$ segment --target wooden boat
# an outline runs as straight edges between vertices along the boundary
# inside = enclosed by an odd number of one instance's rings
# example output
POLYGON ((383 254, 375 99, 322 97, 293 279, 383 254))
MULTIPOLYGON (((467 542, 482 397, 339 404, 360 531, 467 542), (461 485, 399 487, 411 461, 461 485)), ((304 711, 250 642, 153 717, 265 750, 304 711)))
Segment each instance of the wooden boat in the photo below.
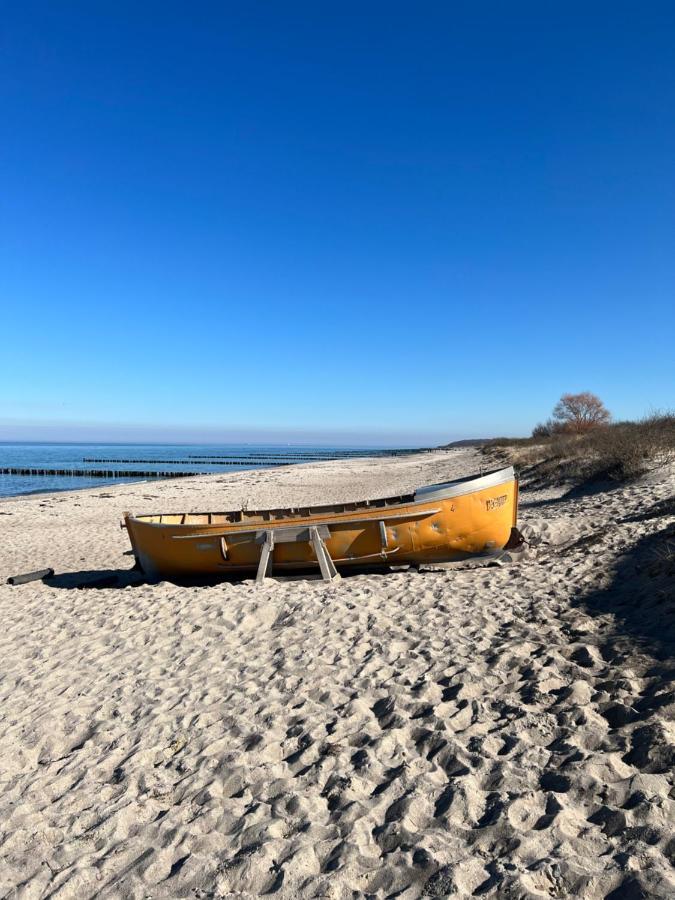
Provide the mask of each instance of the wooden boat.
POLYGON ((338 577, 337 568, 437 563, 496 553, 507 545, 517 519, 518 485, 512 466, 486 474, 420 488, 412 494, 352 503, 258 511, 243 510, 227 512, 124 516, 124 521, 138 565, 150 580, 221 576, 256 571, 259 581, 274 570, 285 571, 318 568, 326 580, 338 577))

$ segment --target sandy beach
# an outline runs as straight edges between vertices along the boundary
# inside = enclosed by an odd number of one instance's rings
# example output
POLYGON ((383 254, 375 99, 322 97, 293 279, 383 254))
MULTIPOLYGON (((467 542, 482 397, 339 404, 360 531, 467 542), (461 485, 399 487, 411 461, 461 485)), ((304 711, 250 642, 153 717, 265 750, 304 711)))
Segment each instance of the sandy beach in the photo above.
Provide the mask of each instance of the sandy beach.
POLYGON ((612 490, 522 489, 520 524, 530 544, 518 560, 497 567, 352 576, 329 585, 317 580, 246 581, 206 587, 138 583, 125 532, 117 526, 122 512, 176 512, 340 502, 391 495, 490 467, 477 450, 464 449, 396 458, 358 459, 1 500, 0 605, 0 897, 22 898, 208 898, 261 896, 327 898, 453 896, 499 898, 663 898, 675 896, 675 742, 674 639, 675 472, 667 467, 612 490), (52 582, 7 586, 6 576, 50 566, 58 573, 52 582), (85 581, 118 574, 120 586, 81 586, 85 581))

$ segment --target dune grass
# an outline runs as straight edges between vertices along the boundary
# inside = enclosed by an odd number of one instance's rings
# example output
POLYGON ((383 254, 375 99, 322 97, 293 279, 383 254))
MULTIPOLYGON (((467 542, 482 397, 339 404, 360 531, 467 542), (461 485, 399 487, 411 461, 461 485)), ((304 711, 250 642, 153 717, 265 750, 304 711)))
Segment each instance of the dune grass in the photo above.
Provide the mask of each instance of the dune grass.
POLYGON ((519 467, 532 467, 543 478, 554 481, 580 483, 585 481, 606 479, 622 482, 636 478, 650 470, 675 460, 675 413, 655 413, 637 421, 620 422, 595 428, 582 435, 559 433, 546 438, 496 438, 482 448, 485 453, 519 467))

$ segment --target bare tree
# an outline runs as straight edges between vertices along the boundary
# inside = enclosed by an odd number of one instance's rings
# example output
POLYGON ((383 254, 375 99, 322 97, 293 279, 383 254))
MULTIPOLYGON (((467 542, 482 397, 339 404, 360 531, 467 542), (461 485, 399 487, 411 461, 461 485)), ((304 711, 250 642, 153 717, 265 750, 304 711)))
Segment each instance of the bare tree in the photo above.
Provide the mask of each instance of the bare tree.
POLYGON ((553 420, 557 429, 570 433, 583 433, 598 427, 609 424, 611 415, 602 402, 597 396, 589 392, 584 392, 577 394, 564 394, 553 409, 553 420))

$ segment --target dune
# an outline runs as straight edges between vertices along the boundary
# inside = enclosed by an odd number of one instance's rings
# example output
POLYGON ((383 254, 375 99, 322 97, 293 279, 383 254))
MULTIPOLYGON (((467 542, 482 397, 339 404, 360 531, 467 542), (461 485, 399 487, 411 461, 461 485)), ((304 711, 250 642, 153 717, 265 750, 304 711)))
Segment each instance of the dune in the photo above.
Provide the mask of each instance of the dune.
POLYGON ((675 761, 674 619, 675 471, 666 467, 634 483, 602 491, 522 490, 520 519, 528 548, 505 566, 351 576, 330 584, 315 580, 242 581, 205 587, 145 584, 134 572, 119 514, 329 503, 384 496, 477 471, 486 460, 473 448, 397 458, 366 458, 2 500, 0 556, 0 897, 73 898, 367 897, 662 898, 675 896, 674 767, 675 761), (58 573, 50 582, 8 586, 6 576, 50 566, 58 573))

